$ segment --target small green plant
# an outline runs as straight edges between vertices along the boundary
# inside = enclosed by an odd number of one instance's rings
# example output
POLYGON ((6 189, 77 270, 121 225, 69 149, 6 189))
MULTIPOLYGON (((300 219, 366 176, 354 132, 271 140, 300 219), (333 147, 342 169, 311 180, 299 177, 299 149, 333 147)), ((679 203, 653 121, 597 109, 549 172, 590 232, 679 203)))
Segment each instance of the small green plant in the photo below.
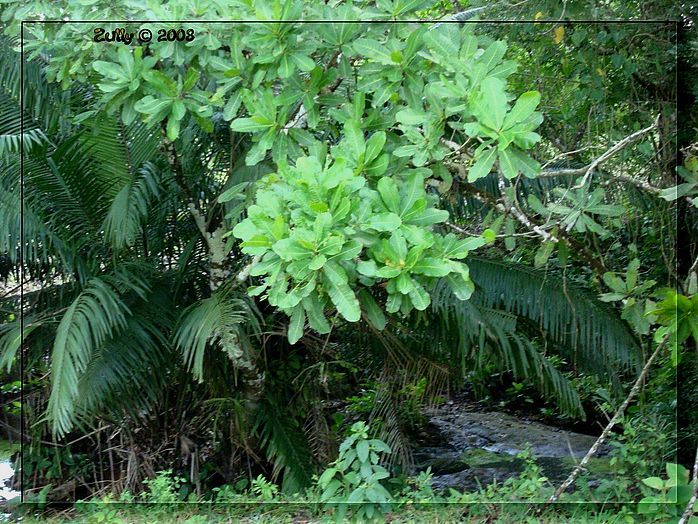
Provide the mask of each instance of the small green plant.
POLYGON ((252 480, 251 485, 251 489, 252 493, 265 502, 273 501, 278 493, 278 485, 268 481, 260 474, 256 479, 252 480))
POLYGON ((642 480, 643 485, 652 489, 652 494, 644 497, 638 504, 638 514, 652 515, 658 518, 677 517, 682 514, 692 494, 688 470, 679 464, 667 463, 666 470, 668 478, 664 480, 659 477, 649 477, 642 480))
POLYGON ((404 493, 405 497, 404 501, 408 503, 425 503, 434 502, 437 498, 437 497, 433 490, 432 485, 433 474, 430 466, 427 470, 419 472, 417 476, 408 479, 408 485, 404 493))
POLYGON ((154 479, 144 479, 143 483, 148 487, 148 491, 141 494, 141 496, 146 502, 163 503, 175 503, 179 501, 178 491, 185 479, 173 476, 172 470, 166 470, 157 473, 154 479))
POLYGON ((398 393, 400 400, 398 409, 398 413, 401 419, 407 425, 413 428, 417 428, 426 423, 426 418, 422 413, 420 407, 426 392, 428 383, 426 377, 422 377, 416 384, 406 384, 398 393))
POLYGON ((340 446, 338 459, 329 466, 318 479, 318 486, 321 491, 320 501, 324 503, 326 509, 333 509, 338 522, 345 520, 351 504, 354 520, 361 521, 382 520, 386 512, 391 508, 392 496, 380 481, 389 477, 388 471, 379 464, 381 453, 391 453, 389 446, 381 440, 368 438, 369 427, 362 421, 352 424, 350 436, 345 439, 340 446))

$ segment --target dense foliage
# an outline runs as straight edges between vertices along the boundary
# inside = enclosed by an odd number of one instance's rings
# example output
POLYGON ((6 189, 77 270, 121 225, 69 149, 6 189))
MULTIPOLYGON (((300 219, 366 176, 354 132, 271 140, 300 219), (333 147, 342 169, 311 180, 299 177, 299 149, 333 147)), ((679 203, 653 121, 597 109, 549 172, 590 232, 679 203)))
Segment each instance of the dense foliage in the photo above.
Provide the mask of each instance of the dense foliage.
MULTIPOLYGON (((421 408, 463 388, 495 407, 536 413, 539 418, 593 432, 612 417, 655 349, 647 392, 620 422, 614 437, 617 478, 591 493, 580 479, 568 500, 646 500, 642 510, 660 519, 680 514, 688 500, 688 471, 675 466, 675 370, 695 385, 696 295, 698 288, 695 236, 698 157, 696 132, 690 123, 676 128, 676 57, 690 70, 698 49, 694 40, 676 42, 675 24, 658 21, 642 25, 571 23, 576 18, 665 18, 667 5, 609 2, 591 9, 585 2, 462 5, 409 1, 303 3, 288 1, 117 3, 73 1, 5 3, 0 58, 0 274, 9 289, 0 299, 0 364, 10 379, 1 391, 10 417, 16 412, 21 377, 27 430, 21 474, 28 491, 42 502, 111 493, 158 502, 184 500, 318 500, 336 518, 378 519, 399 504, 433 500, 477 504, 494 500, 542 500, 554 493, 532 460, 519 479, 475 493, 436 494, 426 473, 410 481, 412 436, 425 424, 421 408), (166 34, 185 29, 182 41, 94 42, 96 27, 166 34), (655 504, 680 484, 681 504, 655 504), (530 24, 458 23, 514 17, 530 24), (685 250, 675 248, 680 232, 687 233, 685 250), (136 23, 73 21, 140 20, 136 23), (15 292, 21 274, 24 296, 15 292)), ((694 459, 695 420, 688 415, 680 458, 688 467, 694 459)), ((695 27, 690 9, 683 23, 695 27)))

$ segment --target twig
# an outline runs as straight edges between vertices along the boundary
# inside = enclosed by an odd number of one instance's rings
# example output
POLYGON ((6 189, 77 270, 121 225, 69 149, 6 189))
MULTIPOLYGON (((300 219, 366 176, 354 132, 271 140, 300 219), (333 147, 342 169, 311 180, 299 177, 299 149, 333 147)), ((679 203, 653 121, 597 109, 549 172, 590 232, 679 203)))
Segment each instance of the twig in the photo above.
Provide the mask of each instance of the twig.
POLYGON ((634 384, 628 396, 615 414, 602 433, 578 465, 574 469, 566 480, 565 480, 537 513, 541 512, 550 504, 556 502, 561 495, 576 479, 582 470, 608 437, 612 429, 624 414, 630 403, 639 392, 650 369, 653 363, 668 340, 670 335, 666 335, 657 347, 646 363, 634 384))
MULTIPOLYGON (((303 127, 307 118, 307 111, 303 111, 303 105, 300 104, 289 122, 280 131, 287 135, 290 129, 298 127, 303 127)), ((323 91, 324 95, 335 91, 343 79, 339 76, 331 85, 326 87, 323 91)), ((327 64, 327 70, 334 65, 337 65, 342 52, 337 50, 327 64)))

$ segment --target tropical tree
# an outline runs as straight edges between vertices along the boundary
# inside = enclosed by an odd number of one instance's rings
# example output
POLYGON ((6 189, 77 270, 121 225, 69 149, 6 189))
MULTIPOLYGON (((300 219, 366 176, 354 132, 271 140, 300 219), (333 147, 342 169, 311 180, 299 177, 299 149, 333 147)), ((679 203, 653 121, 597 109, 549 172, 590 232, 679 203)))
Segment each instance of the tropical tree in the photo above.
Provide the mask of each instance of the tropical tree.
MULTIPOLYGON (((71 432, 83 435, 99 421, 119 426, 140 449, 141 473, 126 480, 135 483, 151 468, 162 431, 178 439, 177 447, 188 460, 220 453, 232 460, 241 450, 260 463, 260 450, 291 492, 309 483, 316 461, 330 461, 332 436, 320 400, 328 398, 330 375, 371 355, 371 371, 393 389, 395 369, 409 382, 428 374, 431 394, 492 362, 518 379, 527 379, 570 416, 585 415, 579 397, 565 374, 548 357, 562 354, 576 370, 597 374, 622 392, 623 381, 642 364, 638 335, 587 287, 588 275, 617 292, 599 242, 613 243, 613 232, 629 230, 627 193, 612 195, 598 166, 629 145, 653 136, 658 127, 653 117, 587 164, 541 169, 552 142, 541 138, 540 93, 515 75, 522 50, 469 25, 387 22, 413 17, 422 4, 398 0, 369 6, 300 4, 295 2, 122 4, 7 4, 0 76, 2 192, 0 252, 40 289, 3 298, 5 321, 0 327, 0 364, 9 371, 23 358, 26 383, 35 385, 27 399, 39 438, 46 431, 65 441, 71 432), (126 24, 125 34, 147 28, 165 41, 95 42, 94 24, 69 20, 152 20, 126 24), (516 239, 535 268, 470 255, 487 247, 496 259, 516 247, 516 239), (48 20, 70 19, 61 24, 17 23, 40 13, 48 20), (591 268, 577 283, 568 280, 568 268, 591 268), (205 24, 196 20, 254 19, 241 24, 205 24), (20 69, 17 52, 21 35, 25 61, 20 69), (157 22, 187 18, 187 24, 157 22)), ((627 299, 637 287, 628 274, 622 298, 627 299)), ((385 425, 393 442, 400 437, 399 424, 385 425)), ((104 24, 107 33, 125 24, 104 24)))

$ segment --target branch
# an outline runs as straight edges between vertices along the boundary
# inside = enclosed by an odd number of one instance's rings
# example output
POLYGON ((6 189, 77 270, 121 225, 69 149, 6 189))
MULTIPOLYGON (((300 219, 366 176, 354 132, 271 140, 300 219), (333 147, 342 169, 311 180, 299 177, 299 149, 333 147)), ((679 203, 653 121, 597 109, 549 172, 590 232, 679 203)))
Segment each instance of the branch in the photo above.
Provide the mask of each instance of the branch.
MULTIPOLYGON (((636 141, 650 131, 658 127, 659 115, 651 125, 632 134, 624 138, 591 162, 589 165, 579 168, 551 170, 544 170, 537 176, 541 178, 563 176, 575 176, 584 175, 583 181, 571 189, 578 189, 584 186, 587 182, 592 173, 599 165, 607 160, 631 143, 636 141)), ((646 183, 625 175, 615 175, 612 178, 632 183, 647 190, 658 194, 661 190, 654 187, 646 183)))
POLYGON ((661 193, 662 189, 653 186, 647 182, 639 180, 627 175, 611 175, 609 179, 603 185, 608 185, 615 180, 629 183, 654 194, 658 195, 661 193))
POLYGON ((608 424, 602 433, 578 465, 574 469, 567 479, 566 479, 538 512, 539 513, 550 504, 556 502, 564 491, 573 483, 589 461, 592 456, 596 454, 601 445, 605 442, 613 428, 623 415, 628 406, 640 390, 645 379, 653 363, 666 343, 670 339, 668 334, 657 347, 646 363, 640 374, 634 384, 628 396, 608 424))
MULTIPOLYGON (((284 134, 288 134, 289 130, 296 127, 303 127, 307 119, 307 111, 302 111, 303 107, 302 103, 301 103, 288 123, 281 130, 284 134)), ((328 94, 334 92, 343 80, 342 77, 337 77, 333 83, 323 89, 323 94, 328 94)), ((337 51, 328 62, 325 71, 329 70, 329 68, 338 64, 339 58, 341 55, 341 51, 337 51)))
POLYGON ((189 204, 196 206, 197 199, 195 197, 195 193, 189 186, 184 174, 173 142, 168 139, 166 130, 167 126, 167 119, 162 121, 161 126, 163 137, 163 147, 168 163, 169 164, 175 179, 176 184, 178 185, 185 195, 189 204))
POLYGON ((582 244, 561 229, 554 235, 543 229, 542 224, 539 220, 529 217, 519 209, 513 205, 508 206, 499 199, 487 192, 480 189, 472 184, 462 181, 467 179, 467 169, 460 163, 444 163, 445 167, 458 177, 460 185, 477 200, 505 214, 512 216, 529 230, 534 232, 545 241, 558 243, 563 238, 571 249, 579 255, 592 269, 598 275, 602 277, 606 270, 603 260, 598 258, 582 244))
POLYGON ((197 209, 193 203, 189 203, 188 208, 201 234, 205 240, 208 248, 209 268, 209 282, 211 291, 217 290, 231 273, 226 269, 226 259, 229 251, 224 237, 225 231, 225 227, 218 227, 213 232, 209 232, 207 228, 207 223, 202 213, 197 209))

